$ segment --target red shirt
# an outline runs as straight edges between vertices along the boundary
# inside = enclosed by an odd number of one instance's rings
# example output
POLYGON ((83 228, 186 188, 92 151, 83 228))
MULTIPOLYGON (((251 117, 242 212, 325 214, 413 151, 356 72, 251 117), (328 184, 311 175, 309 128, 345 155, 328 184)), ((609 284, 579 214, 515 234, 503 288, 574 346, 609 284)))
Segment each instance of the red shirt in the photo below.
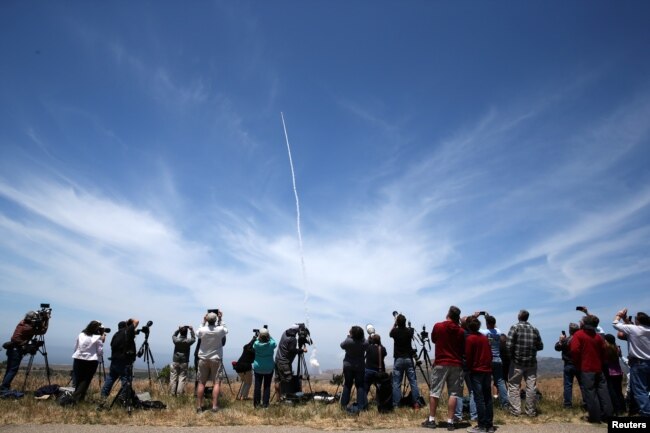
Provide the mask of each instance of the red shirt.
POLYGON ((451 366, 462 366, 462 359, 464 351, 464 339, 465 341, 464 331, 459 325, 449 320, 435 324, 431 333, 431 340, 435 345, 435 354, 434 365, 451 366))
POLYGON ((604 339, 594 331, 581 329, 572 336, 569 347, 573 362, 577 369, 583 372, 597 373, 602 372, 603 363, 606 359, 606 343, 604 339))
POLYGON ((470 372, 491 373, 492 371, 492 353, 488 337, 477 332, 478 333, 470 333, 466 336, 465 343, 465 351, 466 367, 470 372))

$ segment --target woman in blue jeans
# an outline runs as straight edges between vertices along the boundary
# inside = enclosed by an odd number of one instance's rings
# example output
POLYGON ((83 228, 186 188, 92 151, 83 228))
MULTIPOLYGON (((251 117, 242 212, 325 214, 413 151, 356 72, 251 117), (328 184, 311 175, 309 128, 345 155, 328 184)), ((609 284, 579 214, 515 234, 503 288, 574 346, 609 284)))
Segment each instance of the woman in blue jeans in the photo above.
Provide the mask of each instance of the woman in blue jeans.
POLYGON ((342 395, 340 401, 342 408, 346 409, 350 401, 352 386, 354 384, 357 390, 357 406, 358 410, 365 410, 367 407, 365 384, 365 355, 367 343, 364 337, 364 332, 362 328, 358 326, 352 326, 347 337, 340 345, 345 352, 345 356, 343 362, 343 368, 344 382, 342 395))
POLYGON ((273 354, 276 347, 276 342, 270 335, 267 328, 261 328, 256 340, 253 344, 253 349, 255 353, 255 359, 253 363, 253 369, 255 378, 253 400, 254 407, 259 407, 260 405, 265 408, 269 406, 270 396, 270 391, 273 374, 275 366, 273 358, 273 354), (262 384, 264 388, 263 397, 262 396, 262 384))

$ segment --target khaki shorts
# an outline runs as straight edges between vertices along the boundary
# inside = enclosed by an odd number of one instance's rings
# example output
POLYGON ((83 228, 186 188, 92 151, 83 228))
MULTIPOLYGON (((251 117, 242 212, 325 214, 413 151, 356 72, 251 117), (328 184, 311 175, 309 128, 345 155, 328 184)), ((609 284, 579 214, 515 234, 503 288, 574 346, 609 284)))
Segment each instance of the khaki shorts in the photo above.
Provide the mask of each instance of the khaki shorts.
POLYGON ((441 366, 439 365, 434 367, 431 373, 431 388, 430 395, 431 397, 440 398, 444 384, 446 383, 449 395, 456 396, 462 396, 463 376, 462 366, 441 366))
POLYGON ((217 383, 222 361, 219 359, 199 359, 197 379, 200 383, 204 385, 209 381, 217 383))
POLYGON ((279 382, 288 383, 293 380, 293 376, 291 364, 277 363, 275 365, 275 382, 279 382))

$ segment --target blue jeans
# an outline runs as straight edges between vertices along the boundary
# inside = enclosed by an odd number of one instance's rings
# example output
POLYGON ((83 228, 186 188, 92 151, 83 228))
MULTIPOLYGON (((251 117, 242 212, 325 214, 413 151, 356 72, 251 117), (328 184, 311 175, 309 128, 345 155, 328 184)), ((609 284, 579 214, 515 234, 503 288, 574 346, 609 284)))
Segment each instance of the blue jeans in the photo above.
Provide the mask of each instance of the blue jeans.
POLYGON ((575 366, 571 364, 565 364, 563 372, 564 384, 564 401, 563 403, 564 407, 572 407, 573 381, 575 377, 581 390, 581 395, 584 395, 584 391, 582 389, 579 372, 575 366))
POLYGON ((393 390, 393 406, 398 407, 401 399, 401 383, 405 373, 408 379, 411 389, 412 402, 415 406, 420 397, 413 360, 410 358, 395 358, 392 374, 393 390))
POLYGON ((369 369, 365 369, 364 380, 364 388, 365 386, 366 395, 368 395, 371 386, 374 384, 377 389, 377 376, 379 372, 376 370, 369 369))
POLYGON ((125 360, 121 360, 113 359, 110 365, 109 374, 106 378, 104 385, 101 390, 101 397, 107 397, 109 396, 115 381, 119 378, 121 382, 122 387, 126 386, 127 382, 130 380, 130 376, 131 372, 130 370, 131 362, 125 360))
POLYGON ((630 363, 630 389, 639 408, 639 414, 646 417, 650 416, 650 399, 648 395, 650 388, 650 360, 644 360, 632 359, 630 363))
POLYGON ((346 365, 345 364, 343 369, 344 381, 340 403, 343 408, 346 408, 350 401, 352 387, 353 383, 357 390, 357 406, 359 410, 365 410, 367 407, 367 392, 365 388, 365 369, 363 366, 357 367, 346 365))
MULTIPOLYGON (((464 371, 464 377, 465 383, 468 389, 468 394, 467 398, 469 402, 470 420, 477 420, 478 416, 476 404, 473 391, 471 385, 469 374, 467 371, 464 371)), ((459 420, 463 418, 463 414, 464 402, 465 398, 461 395, 457 397, 456 409, 454 416, 459 420)))
POLYGON ((14 348, 10 349, 7 349, 7 363, 5 375, 0 388, 2 390, 9 390, 12 382, 18 371, 23 357, 22 351, 18 348, 14 348))
POLYGON ((269 373, 265 374, 254 372, 255 381, 254 384, 253 403, 254 407, 259 406, 261 401, 263 407, 269 407, 271 385, 273 374, 273 370, 269 373), (263 386, 263 397, 262 394, 262 384, 263 386))
POLYGON ((507 390, 503 376, 503 366, 501 362, 492 362, 492 376, 493 382, 496 386, 498 391, 498 397, 500 404, 501 408, 509 408, 509 403, 508 394, 507 390))
POLYGON ((493 426, 493 404, 491 390, 491 373, 469 373, 472 392, 474 396, 474 400, 476 405, 478 422, 478 427, 486 429, 493 426))

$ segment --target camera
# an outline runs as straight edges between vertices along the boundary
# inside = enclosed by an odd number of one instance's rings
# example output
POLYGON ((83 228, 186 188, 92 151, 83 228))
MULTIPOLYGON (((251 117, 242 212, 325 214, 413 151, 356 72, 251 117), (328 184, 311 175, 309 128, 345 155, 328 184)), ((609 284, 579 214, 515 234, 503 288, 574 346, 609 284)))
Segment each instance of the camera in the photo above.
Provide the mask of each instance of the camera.
POLYGON ((146 324, 146 325, 135 331, 136 335, 140 333, 141 332, 145 334, 145 337, 148 337, 150 332, 150 328, 153 324, 153 321, 149 320, 146 324))
MULTIPOLYGON (((260 329, 253 329, 253 334, 254 332, 255 337, 258 337, 260 332, 260 329)), ((268 329, 268 325, 264 324, 266 325, 263 325, 264 330, 265 329, 268 329)))
POLYGON ((52 309, 49 303, 40 303, 40 309, 34 313, 37 313, 28 321, 34 328, 34 335, 44 335, 47 331, 47 325, 49 320, 51 316, 52 309))
POLYGON ((95 333, 95 335, 100 335, 107 334, 111 332, 111 328, 105 327, 102 325, 100 325, 100 326, 95 333))
POLYGON ((214 309, 209 309, 208 308, 207 313, 213 313, 217 314, 218 317, 221 313, 219 309, 217 308, 214 309))
POLYGON ((313 340, 311 338, 309 329, 306 327, 304 323, 298 323, 298 329, 297 333, 298 337, 298 343, 299 347, 302 347, 306 345, 309 345, 313 344, 313 340))

